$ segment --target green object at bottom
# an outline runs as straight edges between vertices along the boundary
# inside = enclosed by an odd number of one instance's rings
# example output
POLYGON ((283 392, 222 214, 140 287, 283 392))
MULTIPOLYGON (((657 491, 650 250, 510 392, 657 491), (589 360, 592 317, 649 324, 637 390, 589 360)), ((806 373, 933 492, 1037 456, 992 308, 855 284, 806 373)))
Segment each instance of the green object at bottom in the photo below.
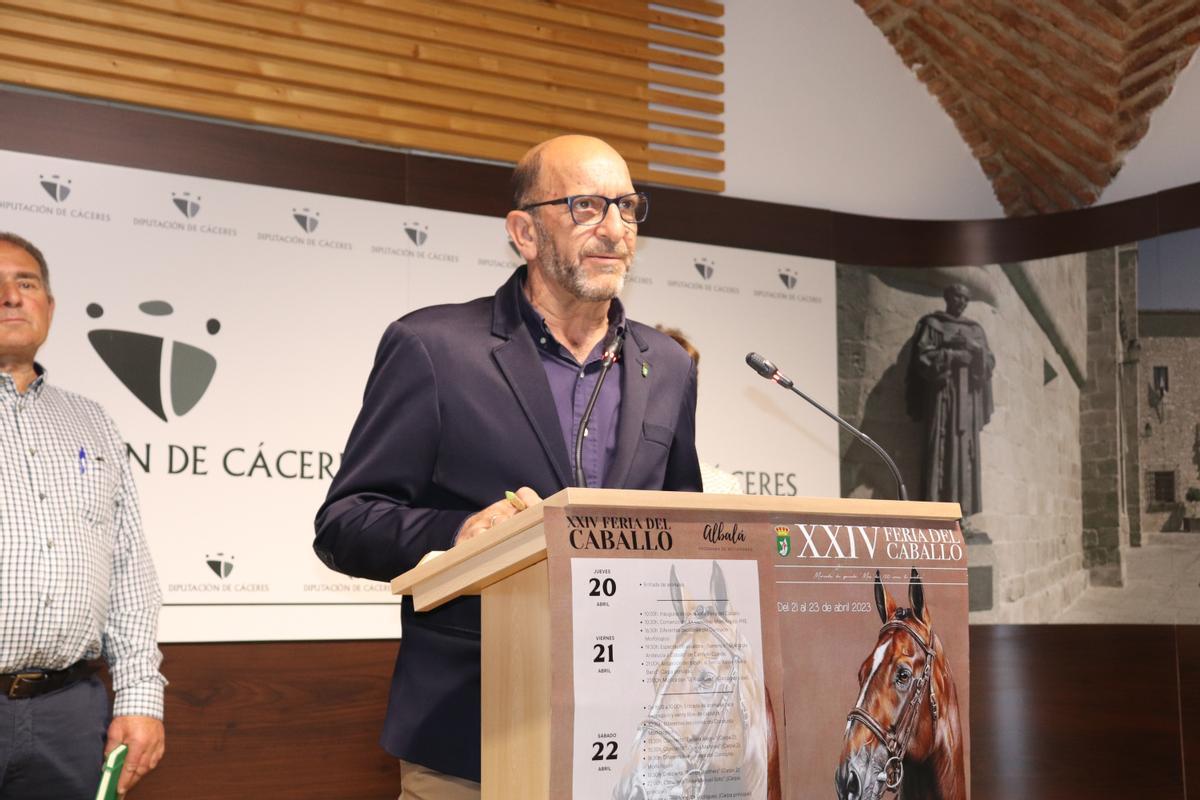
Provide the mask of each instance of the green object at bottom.
POLYGON ((99 784, 96 795, 96 800, 118 800, 118 787, 120 775, 123 768, 128 749, 125 744, 121 744, 112 750, 105 759, 99 784))

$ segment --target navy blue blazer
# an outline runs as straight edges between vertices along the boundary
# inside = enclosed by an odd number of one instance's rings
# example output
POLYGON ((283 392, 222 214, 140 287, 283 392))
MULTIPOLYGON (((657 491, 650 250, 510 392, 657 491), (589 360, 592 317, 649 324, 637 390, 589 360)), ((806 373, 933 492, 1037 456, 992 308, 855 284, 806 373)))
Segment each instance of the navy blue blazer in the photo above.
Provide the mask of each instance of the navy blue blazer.
MULTIPOLYGON (((449 549, 464 519, 524 484, 546 497, 571 484, 570 462, 545 372, 517 305, 526 270, 522 266, 492 297, 418 310, 391 324, 381 339, 360 412, 346 446, 342 464, 317 515, 315 551, 330 568, 351 575, 385 582, 416 565, 428 551, 449 549)), ((402 604, 403 641, 396 662, 382 742, 388 753, 445 773, 477 781, 480 775, 480 598, 462 597, 430 612, 415 613, 409 596, 402 604)), ((694 439, 697 370, 689 357, 672 339, 641 323, 627 323, 617 446, 605 485, 620 488, 701 491, 701 481, 694 439)))

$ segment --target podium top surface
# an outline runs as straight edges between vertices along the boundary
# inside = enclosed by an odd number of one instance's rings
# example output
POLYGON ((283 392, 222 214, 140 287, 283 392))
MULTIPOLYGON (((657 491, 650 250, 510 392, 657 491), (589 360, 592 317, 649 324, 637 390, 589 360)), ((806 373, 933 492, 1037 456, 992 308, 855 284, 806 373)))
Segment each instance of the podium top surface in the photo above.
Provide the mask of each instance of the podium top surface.
POLYGON ((546 558, 546 547, 543 520, 545 507, 600 506, 615 510, 640 508, 644 509, 816 514, 834 516, 956 521, 962 517, 958 503, 860 499, 794 497, 630 490, 567 488, 503 522, 487 532, 433 557, 428 557, 415 567, 394 579, 391 584, 393 594, 412 594, 417 611, 427 610, 462 595, 478 593, 481 589, 546 558))

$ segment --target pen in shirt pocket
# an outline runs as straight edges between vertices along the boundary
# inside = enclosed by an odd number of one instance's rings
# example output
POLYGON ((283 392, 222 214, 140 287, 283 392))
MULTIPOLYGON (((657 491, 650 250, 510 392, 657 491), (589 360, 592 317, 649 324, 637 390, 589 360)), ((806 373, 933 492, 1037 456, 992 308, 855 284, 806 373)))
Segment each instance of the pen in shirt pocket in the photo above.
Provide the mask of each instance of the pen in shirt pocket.
POLYGON ((79 470, 81 475, 86 474, 90 465, 94 468, 102 464, 105 459, 101 456, 90 456, 87 452, 85 447, 81 445, 78 455, 79 470))

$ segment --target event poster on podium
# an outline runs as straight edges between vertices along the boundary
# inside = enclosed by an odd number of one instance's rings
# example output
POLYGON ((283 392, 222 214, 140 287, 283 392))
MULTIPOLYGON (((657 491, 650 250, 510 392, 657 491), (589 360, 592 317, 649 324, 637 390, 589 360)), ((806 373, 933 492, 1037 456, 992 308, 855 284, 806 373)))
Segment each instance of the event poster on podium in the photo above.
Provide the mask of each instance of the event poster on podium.
POLYGON ((772 613, 771 582, 765 579, 753 544, 738 525, 699 522, 680 512, 615 513, 601 508, 546 509, 547 540, 551 588, 551 641, 571 643, 568 669, 552 664, 551 796, 581 798, 654 797, 722 797, 767 800, 782 737, 780 650, 772 613), (549 535, 553 528, 565 529, 566 536, 549 535))
POLYGON ((787 746, 791 767, 784 797, 792 799, 837 797, 874 798, 888 797, 890 787, 905 798, 969 798, 968 686, 968 611, 966 547, 956 522, 917 519, 889 520, 809 515, 801 520, 778 517, 752 534, 771 563, 775 616, 783 646, 787 746))
POLYGON ((552 654, 551 796, 591 800, 692 797, 698 800, 797 800, 835 796, 878 797, 907 786, 904 796, 968 798, 967 685, 967 611, 965 545, 955 522, 889 521, 806 515, 802 519, 764 512, 621 510, 574 506, 546 511, 551 607, 551 641, 562 644, 552 654))

